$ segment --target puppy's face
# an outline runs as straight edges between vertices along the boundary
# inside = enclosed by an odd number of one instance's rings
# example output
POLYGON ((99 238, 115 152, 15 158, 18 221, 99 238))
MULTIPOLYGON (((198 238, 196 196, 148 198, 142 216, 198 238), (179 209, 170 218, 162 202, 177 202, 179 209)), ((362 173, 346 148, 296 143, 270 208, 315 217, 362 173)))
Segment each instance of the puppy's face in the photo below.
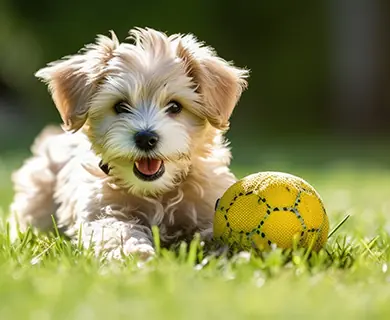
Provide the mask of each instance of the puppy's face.
POLYGON ((179 60, 172 55, 153 59, 135 48, 128 45, 118 49, 118 55, 111 60, 108 69, 109 73, 101 84, 100 88, 91 101, 87 119, 88 133, 94 149, 101 156, 103 163, 107 164, 110 169, 110 175, 118 178, 118 183, 127 188, 134 193, 159 193, 170 189, 184 178, 190 169, 192 156, 194 149, 194 142, 201 139, 201 135, 205 128, 205 121, 193 113, 192 108, 199 107, 199 95, 195 91, 195 87, 179 60))
POLYGON ((235 68, 216 56, 212 50, 199 44, 192 36, 174 35, 170 37, 151 29, 131 30, 132 43, 119 43, 114 34, 111 38, 99 37, 96 44, 87 46, 84 53, 68 57, 61 61, 53 63, 36 74, 48 83, 54 100, 67 130, 74 131, 84 127, 96 154, 100 156, 108 174, 114 179, 115 183, 136 195, 157 195, 172 189, 186 177, 193 163, 194 157, 207 157, 205 145, 211 143, 218 130, 226 130, 231 113, 240 96, 245 83, 246 71, 235 68))

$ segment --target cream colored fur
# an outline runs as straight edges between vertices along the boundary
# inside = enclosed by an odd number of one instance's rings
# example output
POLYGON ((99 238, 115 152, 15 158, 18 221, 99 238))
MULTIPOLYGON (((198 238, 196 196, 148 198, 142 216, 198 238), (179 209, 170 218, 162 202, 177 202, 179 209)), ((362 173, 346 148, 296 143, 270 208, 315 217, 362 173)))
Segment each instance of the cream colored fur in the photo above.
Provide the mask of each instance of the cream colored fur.
POLYGON ((96 43, 88 46, 80 53, 50 64, 36 73, 48 85, 55 104, 64 122, 64 131, 56 127, 47 127, 37 138, 32 148, 32 157, 13 175, 15 198, 11 208, 13 225, 25 230, 29 225, 41 230, 52 230, 52 214, 61 231, 77 242, 80 233, 85 247, 93 246, 96 252, 118 258, 125 254, 138 254, 145 258, 154 254, 151 226, 159 226, 163 245, 169 245, 181 239, 190 239, 196 231, 210 236, 215 202, 236 179, 229 169, 230 153, 222 136, 229 126, 229 118, 246 84, 247 71, 235 67, 218 57, 212 49, 201 44, 192 35, 178 35, 168 36, 152 29, 135 29, 130 32, 132 43, 120 43, 112 32, 112 38, 99 36, 96 43), (138 179, 133 172, 134 162, 143 157, 162 159, 165 165, 165 173, 161 178, 150 182, 138 179), (162 138, 157 150, 149 153, 136 149, 132 138, 135 133, 150 127, 162 138), (184 107, 182 112, 173 116, 167 113, 168 102, 174 100, 184 107), (119 101, 126 101, 132 113, 115 114, 113 107, 119 101), (109 165, 111 172, 107 176, 99 167, 100 160, 109 165))

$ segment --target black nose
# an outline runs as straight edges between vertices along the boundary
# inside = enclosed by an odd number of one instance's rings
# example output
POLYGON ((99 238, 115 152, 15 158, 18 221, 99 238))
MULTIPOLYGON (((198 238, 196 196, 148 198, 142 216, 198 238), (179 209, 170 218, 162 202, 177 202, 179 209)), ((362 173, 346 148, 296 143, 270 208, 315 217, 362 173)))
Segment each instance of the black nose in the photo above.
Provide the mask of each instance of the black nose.
POLYGON ((159 139, 158 135, 155 132, 151 131, 143 131, 136 133, 134 137, 136 145, 139 149, 146 151, 152 150, 157 144, 159 139))

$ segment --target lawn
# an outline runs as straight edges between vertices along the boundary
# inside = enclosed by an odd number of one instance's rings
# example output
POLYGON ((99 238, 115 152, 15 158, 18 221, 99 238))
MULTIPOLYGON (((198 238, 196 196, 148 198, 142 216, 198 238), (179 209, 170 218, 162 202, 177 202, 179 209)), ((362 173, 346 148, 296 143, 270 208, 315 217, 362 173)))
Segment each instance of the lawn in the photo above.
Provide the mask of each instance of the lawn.
MULTIPOLYGON (((326 157, 319 152, 312 159, 313 165, 307 165, 301 160, 310 158, 306 147, 306 155, 288 158, 289 150, 281 148, 278 152, 265 152, 248 162, 244 156, 233 163, 233 168, 239 177, 258 170, 278 170, 300 175, 313 184, 322 196, 329 215, 332 228, 348 214, 352 217, 330 238, 325 250, 308 257, 302 249, 288 254, 277 250, 259 257, 243 253, 228 258, 224 256, 213 257, 196 242, 190 244, 188 252, 183 250, 179 255, 163 249, 156 259, 145 264, 129 259, 124 262, 107 262, 96 259, 88 252, 73 247, 63 239, 53 236, 34 236, 28 233, 22 241, 13 245, 9 243, 5 225, 0 227, 0 319, 255 319, 298 319, 307 318, 330 319, 390 319, 390 168, 383 163, 353 160, 356 154, 347 159, 313 163, 326 157)), ((5 216, 12 194, 9 178, 11 171, 21 163, 21 155, 5 155, 0 158, 0 208, 5 216)), ((371 152, 379 152, 384 149, 361 151, 362 158, 371 152)))

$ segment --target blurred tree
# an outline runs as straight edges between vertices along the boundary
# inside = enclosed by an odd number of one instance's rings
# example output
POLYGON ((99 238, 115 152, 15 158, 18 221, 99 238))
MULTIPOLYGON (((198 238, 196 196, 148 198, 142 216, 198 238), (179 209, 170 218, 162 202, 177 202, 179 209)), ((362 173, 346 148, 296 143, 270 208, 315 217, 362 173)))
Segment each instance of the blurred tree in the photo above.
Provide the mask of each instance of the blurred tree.
POLYGON ((331 113, 336 128, 342 133, 364 134, 375 131, 382 125, 384 102, 381 91, 386 89, 383 86, 383 59, 382 53, 385 48, 384 43, 385 35, 381 29, 386 17, 383 3, 370 0, 331 0, 330 5, 331 36, 332 80, 334 92, 334 100, 332 104, 331 113))

